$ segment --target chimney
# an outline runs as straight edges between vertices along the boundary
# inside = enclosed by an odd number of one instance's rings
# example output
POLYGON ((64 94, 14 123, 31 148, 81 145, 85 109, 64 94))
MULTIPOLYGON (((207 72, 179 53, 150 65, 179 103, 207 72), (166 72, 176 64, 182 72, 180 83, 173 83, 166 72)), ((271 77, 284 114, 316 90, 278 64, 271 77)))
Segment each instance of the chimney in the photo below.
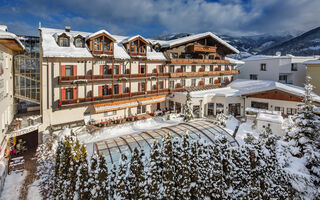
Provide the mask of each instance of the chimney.
POLYGON ((276 56, 281 56, 281 52, 279 51, 277 51, 276 54, 276 56))
POLYGON ((66 32, 70 32, 71 27, 69 26, 65 26, 65 30, 66 32))

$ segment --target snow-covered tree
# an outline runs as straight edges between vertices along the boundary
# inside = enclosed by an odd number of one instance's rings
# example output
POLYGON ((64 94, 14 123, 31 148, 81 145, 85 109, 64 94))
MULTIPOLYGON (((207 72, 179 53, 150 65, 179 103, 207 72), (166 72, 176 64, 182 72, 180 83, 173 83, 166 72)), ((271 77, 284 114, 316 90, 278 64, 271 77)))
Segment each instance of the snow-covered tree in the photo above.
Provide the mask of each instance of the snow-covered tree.
POLYGON ((109 195, 108 193, 109 189, 108 182, 108 170, 105 158, 103 154, 99 154, 98 159, 98 165, 94 176, 94 180, 95 186, 92 191, 94 191, 94 193, 92 197, 92 199, 100 200, 101 199, 107 199, 109 195))
POLYGON ((287 134, 285 139, 288 141, 291 154, 296 157, 306 159, 306 167, 310 172, 313 177, 313 181, 315 185, 320 185, 320 122, 320 117, 313 112, 314 108, 312 96, 312 91, 313 87, 310 83, 311 78, 307 76, 305 87, 305 94, 303 100, 303 102, 298 105, 298 109, 296 114, 292 117, 293 123, 289 126, 287 130, 287 134))
POLYGON ((121 158, 119 162, 118 173, 117 173, 116 186, 115 194, 114 199, 118 199, 120 200, 124 199, 128 199, 128 192, 129 190, 127 180, 127 176, 128 162, 127 157, 125 154, 121 154, 121 158))
POLYGON ((155 140, 151 149, 150 156, 150 158, 147 175, 148 179, 147 180, 147 188, 148 198, 152 200, 157 200, 162 198, 161 195, 160 189, 162 188, 162 163, 160 146, 157 140, 155 140))
POLYGON ((216 120, 218 123, 218 125, 223 126, 225 127, 226 125, 226 121, 228 120, 228 116, 223 113, 219 113, 218 115, 217 113, 216 120))
POLYGON ((144 155, 143 151, 139 151, 138 148, 134 148, 130 161, 130 165, 128 169, 127 177, 128 191, 128 198, 131 199, 142 199, 146 198, 146 175, 144 169, 144 165, 143 160, 144 155))
POLYGON ((76 175, 75 194, 75 199, 90 199, 91 195, 91 185, 89 182, 89 170, 87 158, 87 153, 86 149, 84 145, 82 145, 80 151, 81 151, 81 155, 79 161, 79 166, 76 175))
POLYGON ((109 185, 109 199, 113 199, 114 197, 117 186, 116 187, 117 173, 117 169, 115 164, 113 164, 113 166, 110 171, 108 179, 109 185))
POLYGON ((184 121, 187 122, 194 119, 192 105, 191 96, 189 91, 187 91, 186 100, 184 110, 184 121))
POLYGON ((163 163, 162 177, 163 181, 163 189, 162 193, 163 195, 163 199, 166 199, 171 200, 175 199, 175 189, 174 174, 174 170, 173 151, 172 138, 170 133, 168 133, 168 135, 164 138, 163 143, 162 150, 161 148, 163 163))

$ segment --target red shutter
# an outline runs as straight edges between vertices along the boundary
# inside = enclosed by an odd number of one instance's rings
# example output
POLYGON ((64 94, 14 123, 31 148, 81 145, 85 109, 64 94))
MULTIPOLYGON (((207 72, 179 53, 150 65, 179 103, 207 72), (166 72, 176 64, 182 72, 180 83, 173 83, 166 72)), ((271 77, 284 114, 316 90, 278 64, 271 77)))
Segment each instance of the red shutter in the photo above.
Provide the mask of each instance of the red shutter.
POLYGON ((74 65, 73 68, 73 76, 77 76, 77 65, 74 65))
POLYGON ((61 76, 65 76, 66 74, 66 67, 63 65, 61 65, 61 76))
POLYGON ((119 94, 122 94, 122 84, 119 84, 119 94))
POLYGON ((138 90, 140 93, 141 89, 141 83, 139 81, 138 86, 138 90))
POLYGON ((156 66, 157 72, 158 74, 159 72, 159 65, 156 66))
POLYGON ((112 93, 112 85, 110 85, 112 84, 108 85, 108 94, 111 95, 112 93))
POLYGON ((162 89, 164 89, 164 81, 162 81, 162 89))
POLYGON ((98 86, 98 95, 101 96, 103 95, 102 89, 103 91, 103 86, 98 86))
POLYGON ((140 75, 141 71, 141 66, 139 65, 138 72, 140 75))
POLYGON ((119 67, 119 74, 121 74, 121 65, 117 66, 119 67))
POLYGON ((103 65, 100 65, 100 75, 103 75, 103 65))
POLYGON ((163 67, 163 73, 165 73, 165 65, 161 66, 163 67))
POLYGON ((62 88, 61 91, 61 100, 65 100, 66 98, 66 89, 62 88))
POLYGON ((108 65, 108 73, 111 74, 112 74, 112 65, 108 65))
POLYGON ((73 88, 73 99, 77 99, 77 88, 73 88))

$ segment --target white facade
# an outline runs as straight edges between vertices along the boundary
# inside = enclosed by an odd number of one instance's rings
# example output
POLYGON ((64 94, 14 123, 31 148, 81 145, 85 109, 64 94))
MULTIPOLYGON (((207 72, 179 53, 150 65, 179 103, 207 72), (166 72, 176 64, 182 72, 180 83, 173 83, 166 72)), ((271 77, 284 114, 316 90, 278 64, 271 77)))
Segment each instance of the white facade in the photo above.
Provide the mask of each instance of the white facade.
POLYGON ((305 81, 306 71, 305 65, 303 63, 304 61, 309 60, 317 59, 320 57, 298 57, 290 55, 285 56, 253 56, 243 60, 245 64, 238 68, 240 73, 234 78, 244 79, 261 80, 269 80, 276 81, 287 84, 291 84, 299 86, 303 86, 305 81))
POLYGON ((280 114, 276 114, 262 113, 263 112, 259 113, 256 119, 256 126, 257 130, 261 132, 265 130, 266 127, 269 127, 274 135, 283 136, 285 135, 285 132, 282 126, 283 124, 283 118, 280 114))

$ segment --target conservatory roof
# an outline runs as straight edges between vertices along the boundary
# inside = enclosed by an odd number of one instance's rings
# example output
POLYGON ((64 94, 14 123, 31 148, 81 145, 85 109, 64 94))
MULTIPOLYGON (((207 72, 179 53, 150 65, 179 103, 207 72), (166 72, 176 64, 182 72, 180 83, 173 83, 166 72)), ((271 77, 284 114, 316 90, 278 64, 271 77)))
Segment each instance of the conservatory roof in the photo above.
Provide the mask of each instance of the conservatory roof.
POLYGON ((210 121, 204 120, 195 120, 187 123, 180 123, 172 126, 164 127, 159 129, 147 130, 138 133, 126 135, 105 140, 96 142, 94 144, 94 151, 97 151, 97 153, 103 153, 106 157, 108 165, 117 164, 119 163, 120 155, 123 153, 127 154, 130 158, 130 154, 134 149, 135 147, 144 149, 145 154, 148 158, 149 154, 149 151, 155 139, 160 141, 169 133, 174 137, 182 138, 186 131, 191 139, 200 139, 204 140, 209 143, 213 142, 215 137, 223 135, 227 138, 231 145, 237 145, 236 140, 226 131, 222 128, 214 124, 210 121))

